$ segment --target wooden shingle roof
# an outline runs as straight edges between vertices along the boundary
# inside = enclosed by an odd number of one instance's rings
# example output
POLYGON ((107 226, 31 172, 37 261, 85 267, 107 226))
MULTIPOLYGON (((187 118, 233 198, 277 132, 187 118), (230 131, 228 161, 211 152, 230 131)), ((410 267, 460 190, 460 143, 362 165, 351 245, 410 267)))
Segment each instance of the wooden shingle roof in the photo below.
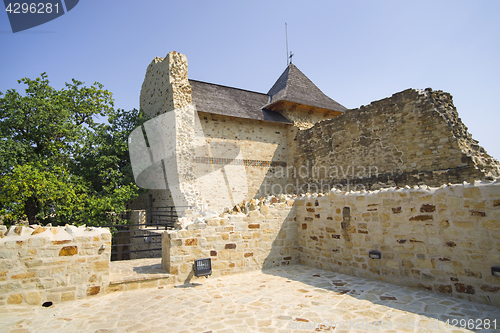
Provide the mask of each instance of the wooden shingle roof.
POLYGON ((271 108, 281 102, 288 102, 334 111, 343 112, 348 109, 346 108, 334 100, 327 96, 306 76, 292 63, 286 69, 272 87, 268 93, 269 98, 267 102, 264 106, 266 108, 271 108))
POLYGON ((268 95, 261 93, 204 82, 190 79, 189 81, 192 89, 192 99, 197 111, 242 118, 291 124, 293 123, 287 119, 278 112, 265 109, 261 107, 268 102, 268 95))

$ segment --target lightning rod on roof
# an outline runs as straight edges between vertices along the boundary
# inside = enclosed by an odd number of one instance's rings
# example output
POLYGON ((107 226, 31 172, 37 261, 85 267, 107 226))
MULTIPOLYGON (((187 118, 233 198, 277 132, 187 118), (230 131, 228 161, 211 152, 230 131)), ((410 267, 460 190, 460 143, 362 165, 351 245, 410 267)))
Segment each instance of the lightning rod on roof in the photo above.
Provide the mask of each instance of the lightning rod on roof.
POLYGON ((290 51, 289 53, 288 48, 288 43, 287 28, 287 24, 285 21, 285 26, 286 40, 286 44, 287 62, 287 66, 292 63, 292 58, 294 54, 290 51))
POLYGON ((286 55, 287 66, 289 65, 288 50, 288 44, 287 29, 287 24, 285 21, 285 26, 286 42, 286 55))

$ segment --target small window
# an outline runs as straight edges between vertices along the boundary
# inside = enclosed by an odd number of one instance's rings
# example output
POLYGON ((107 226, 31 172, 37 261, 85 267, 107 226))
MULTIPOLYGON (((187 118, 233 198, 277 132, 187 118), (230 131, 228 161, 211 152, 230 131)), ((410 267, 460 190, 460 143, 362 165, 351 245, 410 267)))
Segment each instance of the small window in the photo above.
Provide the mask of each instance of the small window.
POLYGON ((343 220, 346 221, 350 221, 350 208, 348 207, 344 207, 342 212, 343 216, 343 220))

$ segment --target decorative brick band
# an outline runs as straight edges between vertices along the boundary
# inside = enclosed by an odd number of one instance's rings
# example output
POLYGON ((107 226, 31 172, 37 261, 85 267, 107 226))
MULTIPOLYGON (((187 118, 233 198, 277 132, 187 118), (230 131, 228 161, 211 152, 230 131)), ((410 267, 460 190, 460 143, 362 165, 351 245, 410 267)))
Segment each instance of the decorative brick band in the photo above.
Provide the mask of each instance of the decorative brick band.
POLYGON ((195 163, 207 164, 230 165, 242 165, 246 166, 265 167, 287 167, 287 162, 269 161, 253 160, 241 159, 221 158, 209 157, 195 157, 195 163))

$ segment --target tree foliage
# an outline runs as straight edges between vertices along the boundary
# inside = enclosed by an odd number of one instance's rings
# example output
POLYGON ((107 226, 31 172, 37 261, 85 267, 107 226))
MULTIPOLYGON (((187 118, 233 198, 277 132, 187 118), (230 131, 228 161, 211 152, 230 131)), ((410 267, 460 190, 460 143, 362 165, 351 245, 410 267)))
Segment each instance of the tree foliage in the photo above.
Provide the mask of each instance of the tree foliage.
POLYGON ((130 132, 141 123, 141 115, 137 110, 127 111, 114 109, 112 95, 97 82, 89 87, 74 79, 62 89, 56 90, 50 86, 48 76, 44 73, 34 80, 26 78, 17 81, 26 85, 24 97, 13 89, 0 94, 0 213, 8 223, 22 221, 60 224, 69 223, 98 225, 107 222, 112 214, 124 211, 126 202, 138 196, 138 189, 134 183, 128 155, 127 139, 130 132), (107 119, 106 123, 96 122, 97 117, 107 119))

